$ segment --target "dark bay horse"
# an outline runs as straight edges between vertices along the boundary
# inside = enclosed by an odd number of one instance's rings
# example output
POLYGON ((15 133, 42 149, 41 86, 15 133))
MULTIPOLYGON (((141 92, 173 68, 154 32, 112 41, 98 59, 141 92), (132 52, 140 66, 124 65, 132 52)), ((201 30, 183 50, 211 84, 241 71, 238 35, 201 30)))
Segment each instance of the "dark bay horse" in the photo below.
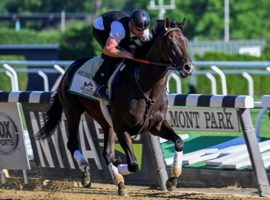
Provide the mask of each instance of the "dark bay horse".
POLYGON ((69 93, 68 90, 73 75, 78 68, 90 58, 85 58, 75 61, 66 71, 61 81, 56 95, 54 96, 53 103, 49 110, 45 119, 45 124, 38 134, 39 138, 44 139, 50 136, 60 120, 62 111, 65 113, 68 125, 68 148, 74 157, 83 173, 83 182, 84 186, 88 186, 91 184, 89 171, 87 162, 84 158, 79 148, 79 143, 77 137, 77 133, 81 115, 86 112, 101 125, 104 132, 104 149, 103 154, 113 179, 118 188, 119 195, 129 195, 125 187, 123 175, 129 174, 138 170, 138 165, 132 147, 132 137, 147 131, 154 135, 158 136, 171 141, 175 144, 175 155, 170 177, 166 184, 168 189, 171 190, 176 187, 177 179, 180 175, 182 170, 182 154, 184 145, 182 140, 173 130, 165 118, 168 105, 166 94, 166 83, 170 69, 177 71, 182 78, 192 75, 193 67, 187 48, 187 40, 182 32, 183 22, 179 23, 168 19, 157 21, 152 31, 152 37, 150 41, 144 43, 136 49, 135 57, 154 61, 147 64, 131 60, 125 60, 126 67, 112 84, 112 94, 109 108, 112 119, 113 127, 108 123, 102 113, 99 100, 91 100, 69 93), (127 160, 127 164, 120 164, 115 161, 114 144, 117 137, 121 146, 125 152, 127 160))

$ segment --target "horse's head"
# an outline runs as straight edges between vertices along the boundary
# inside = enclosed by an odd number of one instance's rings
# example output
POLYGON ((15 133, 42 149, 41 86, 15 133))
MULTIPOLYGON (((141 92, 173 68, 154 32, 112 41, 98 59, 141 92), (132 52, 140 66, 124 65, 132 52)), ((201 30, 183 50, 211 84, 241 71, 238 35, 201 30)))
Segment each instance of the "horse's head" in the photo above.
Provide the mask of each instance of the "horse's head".
POLYGON ((152 61, 156 61, 156 65, 166 66, 166 70, 169 68, 174 70, 178 72, 181 77, 186 77, 190 75, 194 69, 194 67, 191 61, 190 57, 188 53, 188 42, 187 38, 183 34, 182 30, 185 23, 185 19, 181 22, 176 22, 172 20, 167 19, 165 20, 157 20, 155 24, 152 29, 151 34, 150 40, 142 43, 142 45, 135 48, 135 58, 146 58, 152 61))
POLYGON ((182 29, 185 23, 185 19, 181 23, 170 21, 172 20, 167 19, 165 20, 164 21, 163 42, 164 42, 163 47, 163 55, 162 53, 163 58, 162 59, 170 63, 170 67, 178 72, 180 76, 184 78, 185 77, 190 76, 194 68, 189 55, 188 52, 188 48, 187 44, 188 42, 187 38, 183 35, 182 29))

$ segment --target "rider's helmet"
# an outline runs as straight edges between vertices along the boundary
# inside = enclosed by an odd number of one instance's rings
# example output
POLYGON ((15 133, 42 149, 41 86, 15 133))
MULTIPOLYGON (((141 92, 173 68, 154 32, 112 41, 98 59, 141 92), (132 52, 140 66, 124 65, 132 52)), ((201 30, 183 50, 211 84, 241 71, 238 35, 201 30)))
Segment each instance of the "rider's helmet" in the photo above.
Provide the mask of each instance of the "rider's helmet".
POLYGON ((132 11, 130 15, 131 20, 136 29, 140 30, 144 30, 148 28, 150 25, 150 19, 149 15, 145 10, 141 9, 136 9, 132 11))

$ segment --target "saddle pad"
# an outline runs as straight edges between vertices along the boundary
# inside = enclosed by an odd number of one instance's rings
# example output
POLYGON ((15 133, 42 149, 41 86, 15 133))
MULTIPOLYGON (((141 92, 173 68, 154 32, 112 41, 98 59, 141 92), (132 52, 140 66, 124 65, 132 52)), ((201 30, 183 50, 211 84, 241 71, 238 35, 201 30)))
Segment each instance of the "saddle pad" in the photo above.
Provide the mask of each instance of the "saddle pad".
POLYGON ((88 98, 94 98, 93 95, 94 92, 96 88, 96 83, 92 80, 97 71, 101 65, 103 61, 103 60, 100 56, 96 56, 96 57, 90 59, 86 62, 75 72, 71 82, 71 84, 69 88, 69 92, 75 94, 88 98))

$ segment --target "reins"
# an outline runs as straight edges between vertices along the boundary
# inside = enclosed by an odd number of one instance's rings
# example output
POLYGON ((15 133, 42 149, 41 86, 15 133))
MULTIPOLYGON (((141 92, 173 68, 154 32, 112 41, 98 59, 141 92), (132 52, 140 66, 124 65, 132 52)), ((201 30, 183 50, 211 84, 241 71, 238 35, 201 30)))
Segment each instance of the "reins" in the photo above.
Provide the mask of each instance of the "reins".
MULTIPOLYGON (((149 64, 165 67, 169 68, 167 69, 177 70, 177 66, 174 62, 168 63, 157 62, 144 59, 136 58, 131 59, 136 62, 142 63, 145 64, 149 64)), ((179 28, 169 28, 171 29, 167 29, 163 36, 163 37, 168 36, 166 35, 172 31, 177 30, 181 31, 181 29, 179 28)))
POLYGON ((167 63, 164 63, 152 61, 144 59, 141 59, 135 58, 131 60, 145 64, 149 64, 161 66, 167 67, 171 64, 167 63))
POLYGON ((173 70, 177 70, 177 68, 172 66, 177 66, 173 63, 164 63, 152 61, 144 59, 133 58, 132 60, 136 62, 137 62, 150 65, 155 65, 159 66, 166 67, 169 69, 173 70))

